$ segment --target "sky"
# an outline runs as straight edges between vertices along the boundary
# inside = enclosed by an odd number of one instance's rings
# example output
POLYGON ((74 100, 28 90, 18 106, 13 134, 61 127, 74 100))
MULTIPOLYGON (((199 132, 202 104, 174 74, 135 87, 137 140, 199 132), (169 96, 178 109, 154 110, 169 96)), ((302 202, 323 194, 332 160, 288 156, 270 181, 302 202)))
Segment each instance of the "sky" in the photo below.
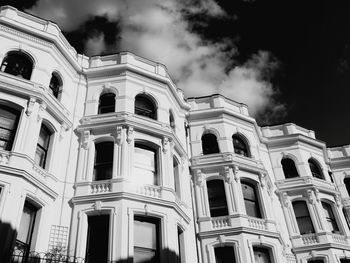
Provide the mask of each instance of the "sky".
POLYGON ((131 51, 140 56, 165 64, 178 87, 184 90, 186 97, 203 96, 218 93, 248 105, 250 114, 257 118, 258 124, 264 126, 290 122, 315 131, 318 139, 326 142, 328 147, 350 144, 349 100, 350 96, 350 21, 349 10, 344 3, 334 1, 260 0, 81 0, 1 0, 2 5, 11 5, 23 11, 57 23, 68 40, 78 52, 89 56, 116 53, 122 51, 131 51))

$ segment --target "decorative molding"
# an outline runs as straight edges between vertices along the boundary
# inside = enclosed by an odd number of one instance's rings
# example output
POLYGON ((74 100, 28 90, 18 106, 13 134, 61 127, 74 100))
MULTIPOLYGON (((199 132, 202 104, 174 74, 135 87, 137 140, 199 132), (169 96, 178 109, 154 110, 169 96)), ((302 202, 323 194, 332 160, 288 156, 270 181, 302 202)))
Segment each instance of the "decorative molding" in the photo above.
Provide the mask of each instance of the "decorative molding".
POLYGON ((94 210, 96 211, 100 211, 102 207, 102 202, 100 201, 95 201, 95 203, 93 205, 94 210))
POLYGON ((169 149, 169 138, 167 137, 163 137, 162 142, 162 149, 164 153, 167 153, 169 149))
POLYGON ((65 132, 69 130, 68 129, 67 125, 63 123, 60 127, 59 137, 61 141, 63 139, 64 135, 65 132))
POLYGON ((200 169, 198 169, 194 171, 195 181, 195 183, 198 185, 196 186, 203 187, 204 185, 204 181, 202 175, 202 173, 200 169))
POLYGON ((307 190, 306 191, 306 196, 308 200, 308 201, 310 204, 314 204, 315 203, 314 192, 313 190, 309 189, 307 190))
POLYGON ((83 133, 81 135, 81 147, 86 150, 89 148, 90 140, 90 132, 88 129, 87 131, 83 131, 83 133))
POLYGON ((222 170, 222 174, 224 178, 225 182, 229 184, 232 183, 233 179, 232 178, 231 171, 230 173, 231 168, 228 166, 224 166, 222 170))
POLYGON ((219 235, 218 239, 220 246, 224 246, 226 241, 226 236, 224 235, 219 235))
POLYGON ((287 193, 283 192, 280 194, 280 198, 282 203, 284 207, 288 208, 292 205, 291 204, 290 198, 287 193))
POLYGON ((240 180, 239 171, 239 167, 237 165, 233 165, 233 172, 235 181, 238 182, 240 180))
POLYGON ((34 97, 30 97, 29 101, 28 99, 26 114, 29 117, 30 116, 33 110, 36 100, 34 97))
POLYGON ((263 189, 266 185, 266 173, 260 172, 259 174, 259 178, 261 186, 263 189))
POLYGON ((39 106, 39 112, 38 110, 37 120, 38 122, 42 121, 43 115, 45 111, 47 106, 46 103, 42 102, 41 102, 39 106))
POLYGON ((127 126, 127 136, 126 140, 129 145, 133 140, 134 136, 134 131, 133 127, 129 126, 127 126))
POLYGON ((120 145, 122 136, 122 133, 123 127, 118 125, 119 126, 116 126, 111 135, 113 136, 116 144, 120 145))

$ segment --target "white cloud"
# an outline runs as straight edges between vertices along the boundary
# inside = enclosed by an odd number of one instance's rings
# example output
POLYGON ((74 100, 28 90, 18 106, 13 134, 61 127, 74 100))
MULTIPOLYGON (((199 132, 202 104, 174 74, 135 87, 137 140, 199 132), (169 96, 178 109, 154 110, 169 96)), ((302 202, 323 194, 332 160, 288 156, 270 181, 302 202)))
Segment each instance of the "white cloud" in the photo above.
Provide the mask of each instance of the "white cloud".
MULTIPOLYGON (((121 28, 116 49, 121 50, 128 50, 145 57, 165 64, 176 81, 179 88, 182 88, 187 96, 201 96, 216 93, 220 93, 233 99, 247 104, 251 113, 257 116, 264 110, 281 112, 284 108, 273 99, 277 92, 269 81, 269 77, 278 65, 268 52, 257 52, 245 64, 231 68, 228 67, 235 64, 231 57, 237 52, 232 40, 223 39, 221 44, 205 41, 198 35, 191 31, 188 23, 183 16, 183 11, 196 15, 200 14, 208 16, 226 16, 225 12, 220 8, 214 0, 183 0, 179 1, 169 0, 103 0, 97 1, 75 0, 71 1, 57 0, 39 0, 36 6, 30 11, 38 16, 55 21, 64 30, 75 30, 90 17, 97 15, 106 15, 110 21, 117 21, 121 28)), ((85 50, 88 55, 107 48, 103 39, 103 35, 98 35, 87 41, 85 50)))

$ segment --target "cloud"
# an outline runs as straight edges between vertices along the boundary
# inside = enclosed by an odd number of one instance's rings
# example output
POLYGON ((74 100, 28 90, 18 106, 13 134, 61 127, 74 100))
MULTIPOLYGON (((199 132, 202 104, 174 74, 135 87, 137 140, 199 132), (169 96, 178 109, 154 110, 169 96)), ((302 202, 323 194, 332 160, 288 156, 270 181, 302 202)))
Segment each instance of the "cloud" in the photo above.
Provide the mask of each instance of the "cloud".
MULTIPOLYGON (((71 1, 57 0, 40 0, 29 12, 41 17, 55 21, 65 31, 77 30, 83 24, 94 16, 105 16, 109 22, 115 22, 119 28, 114 45, 114 52, 128 50, 142 56, 165 64, 168 68, 178 87, 184 90, 186 96, 201 96, 216 93, 220 93, 237 101, 247 104, 251 113, 255 116, 265 118, 264 112, 269 112, 268 116, 278 118, 285 110, 284 105, 277 102, 275 98, 279 92, 270 84, 271 77, 278 66, 276 59, 269 53, 265 51, 260 51, 253 55, 243 65, 238 65, 234 58, 238 53, 233 40, 223 38, 220 43, 208 40, 193 32, 189 21, 185 18, 187 14, 227 18, 225 11, 213 0, 182 0, 178 1, 168 0, 105 0, 95 1, 75 0, 71 1)), ((85 43, 85 53, 89 55, 98 52, 111 51, 111 44, 105 45, 106 32, 89 36, 85 43)))

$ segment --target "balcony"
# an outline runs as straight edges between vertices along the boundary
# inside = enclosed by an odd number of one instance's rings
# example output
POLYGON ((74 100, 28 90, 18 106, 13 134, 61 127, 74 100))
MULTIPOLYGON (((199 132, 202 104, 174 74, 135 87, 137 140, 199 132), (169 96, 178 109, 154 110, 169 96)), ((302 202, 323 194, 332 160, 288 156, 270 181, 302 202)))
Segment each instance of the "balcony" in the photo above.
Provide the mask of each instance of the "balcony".
POLYGON ((192 212, 190 211, 188 206, 178 196, 173 189, 155 185, 144 185, 129 181, 124 178, 120 178, 114 179, 100 181, 84 182, 79 182, 75 184, 75 197, 73 198, 73 202, 77 202, 81 200, 86 200, 93 201, 119 197, 127 197, 135 200, 144 202, 147 201, 156 204, 177 207, 187 214, 192 212))
POLYGON ((218 230, 223 229, 241 229, 238 231, 243 231, 243 229, 250 232, 257 232, 256 230, 267 232, 271 232, 278 233, 275 221, 264 219, 251 217, 246 215, 239 214, 230 215, 226 216, 210 218, 202 218, 198 219, 200 230, 201 232, 206 231, 218 230))
POLYGON ((260 161, 250 157, 246 157, 241 155, 229 152, 224 153, 210 154, 200 156, 196 156, 191 159, 192 169, 204 168, 209 167, 217 166, 219 167, 227 165, 235 165, 240 169, 257 173, 264 172, 266 171, 263 165, 260 161))
POLYGON ((350 246, 349 237, 345 235, 338 233, 321 232, 319 233, 313 233, 300 235, 292 236, 291 238, 293 246, 301 250, 305 247, 312 246, 317 246, 321 245, 324 247, 325 244, 337 244, 334 246, 350 246))
POLYGON ((279 191, 285 191, 294 190, 296 191, 301 189, 312 188, 314 187, 320 190, 324 190, 324 191, 333 193, 334 194, 338 193, 336 189, 335 188, 334 184, 325 180, 316 178, 314 177, 306 176, 302 176, 304 177, 299 177, 286 179, 277 181, 276 185, 279 191))
POLYGON ((19 153, 0 150, 0 169, 9 173, 26 179, 31 183, 38 187, 44 192, 50 196, 54 199, 58 196, 56 189, 58 180, 55 176, 39 166, 30 158, 27 155, 19 153))

